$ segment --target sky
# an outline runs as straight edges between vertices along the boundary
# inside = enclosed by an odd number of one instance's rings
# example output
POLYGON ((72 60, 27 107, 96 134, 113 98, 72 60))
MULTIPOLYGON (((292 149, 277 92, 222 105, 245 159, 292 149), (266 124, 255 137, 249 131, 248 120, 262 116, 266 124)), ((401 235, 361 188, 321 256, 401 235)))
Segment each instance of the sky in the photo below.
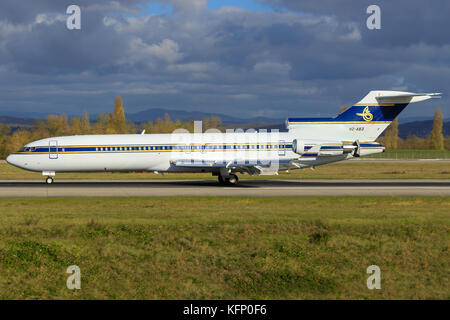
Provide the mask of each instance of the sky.
POLYGON ((371 90, 394 90, 418 92, 442 92, 444 98, 411 105, 402 116, 431 118, 436 106, 440 106, 446 118, 450 116, 449 98, 450 86, 450 0, 380 0, 301 0, 173 0, 153 1, 131 0, 37 0, 31 1, 1 0, 0 5, 0 115, 15 113, 25 117, 37 113, 63 113, 80 116, 84 109, 91 115, 111 111, 115 95, 122 95, 126 112, 131 113, 153 108, 159 108, 220 113, 245 118, 260 116, 279 119, 300 116, 334 116, 342 105, 356 103, 371 90), (81 30, 68 30, 66 8, 73 3, 81 7, 81 30), (377 4, 381 10, 381 30, 367 29, 367 6, 377 4))

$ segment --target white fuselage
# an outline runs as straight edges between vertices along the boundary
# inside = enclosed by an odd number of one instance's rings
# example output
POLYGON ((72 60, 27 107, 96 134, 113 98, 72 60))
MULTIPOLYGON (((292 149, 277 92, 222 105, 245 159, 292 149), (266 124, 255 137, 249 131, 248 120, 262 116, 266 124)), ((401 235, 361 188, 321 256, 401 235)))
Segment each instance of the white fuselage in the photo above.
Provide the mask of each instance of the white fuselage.
MULTIPOLYGON (((42 172, 43 175, 51 176, 58 172, 123 171, 194 172, 211 172, 219 177, 219 182, 237 183, 236 172, 254 174, 275 174, 282 169, 293 169, 316 166, 370 154, 383 152, 386 148, 375 141, 389 125, 408 104, 439 97, 439 93, 417 93, 381 90, 372 90, 358 103, 333 118, 289 118, 287 122, 288 132, 264 132, 191 133, 112 135, 93 135, 54 137, 31 142, 23 148, 7 157, 7 162, 23 169, 42 172)), ((51 183, 52 179, 48 177, 47 183, 51 183)))
MULTIPOLYGON (((39 140, 28 144, 20 151, 9 156, 6 161, 16 166, 27 170, 53 173, 58 172, 130 171, 187 172, 213 172, 218 170, 215 166, 195 166, 179 165, 180 161, 231 162, 249 163, 257 166, 261 163, 269 161, 278 164, 267 173, 275 173, 280 169, 291 169, 312 166, 348 159, 352 155, 343 153, 341 148, 342 142, 338 141, 325 141, 303 140, 305 151, 313 145, 320 144, 322 148, 320 155, 309 159, 292 151, 292 141, 299 138, 288 132, 275 132, 273 133, 224 133, 176 134, 88 135, 57 137, 39 140)), ((381 152, 385 149, 380 144, 366 146, 362 148, 364 154, 381 152)))

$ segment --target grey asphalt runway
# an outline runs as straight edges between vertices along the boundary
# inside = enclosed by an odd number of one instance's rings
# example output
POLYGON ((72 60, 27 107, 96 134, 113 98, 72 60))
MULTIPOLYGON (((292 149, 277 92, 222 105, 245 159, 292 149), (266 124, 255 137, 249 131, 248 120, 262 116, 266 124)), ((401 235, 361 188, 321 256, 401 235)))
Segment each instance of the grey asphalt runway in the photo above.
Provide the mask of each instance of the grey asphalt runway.
POLYGON ((42 181, 8 180, 0 180, 0 197, 184 197, 207 196, 271 196, 275 197, 286 196, 446 196, 450 196, 450 180, 279 180, 245 179, 240 181, 239 186, 221 186, 214 180, 118 180, 114 181, 108 180, 55 180, 54 184, 48 186, 42 181))

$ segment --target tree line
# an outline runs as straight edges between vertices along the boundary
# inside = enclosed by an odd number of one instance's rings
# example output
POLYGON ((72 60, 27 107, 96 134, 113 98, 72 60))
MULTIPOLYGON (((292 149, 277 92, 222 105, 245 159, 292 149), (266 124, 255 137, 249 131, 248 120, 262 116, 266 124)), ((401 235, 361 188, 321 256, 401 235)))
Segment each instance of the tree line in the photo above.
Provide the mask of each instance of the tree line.
MULTIPOLYGON (((138 125, 126 119, 122 98, 118 95, 115 99, 113 111, 109 113, 101 113, 92 123, 86 111, 81 117, 73 117, 69 119, 66 115, 49 115, 46 120, 37 119, 30 128, 22 128, 12 132, 8 126, 0 123, 0 158, 5 159, 10 154, 18 150, 27 143, 44 138, 57 136, 95 134, 132 134, 144 130, 148 133, 170 133, 177 129, 185 129, 190 132, 194 132, 194 121, 173 121, 168 114, 154 121, 144 122, 138 125)), ((434 113, 433 129, 427 138, 422 138, 412 135, 402 140, 398 135, 398 118, 385 131, 384 135, 377 140, 389 149, 421 149, 450 150, 450 136, 443 137, 443 116, 439 106, 434 113)), ((224 131, 220 117, 214 116, 203 119, 202 130, 214 128, 224 131)), ((339 112, 340 114, 348 108, 344 105, 339 112)))

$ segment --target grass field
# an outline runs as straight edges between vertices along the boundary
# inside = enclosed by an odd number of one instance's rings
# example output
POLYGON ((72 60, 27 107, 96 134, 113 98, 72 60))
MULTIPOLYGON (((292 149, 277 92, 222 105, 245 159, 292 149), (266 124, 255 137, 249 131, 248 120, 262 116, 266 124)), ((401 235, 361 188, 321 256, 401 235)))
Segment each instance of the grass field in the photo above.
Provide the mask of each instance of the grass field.
POLYGON ((450 159, 450 150, 386 150, 385 152, 367 156, 364 158, 387 159, 402 159, 406 160, 417 159, 450 159))
MULTIPOLYGON (((387 162, 367 161, 347 161, 316 167, 315 170, 308 169, 300 170, 294 170, 287 173, 281 170, 279 175, 269 176, 259 176, 239 175, 243 179, 334 179, 450 179, 450 162, 446 161, 414 162, 416 161, 391 161, 387 162)), ((217 179, 210 174, 165 174, 165 176, 148 172, 117 173, 105 172, 99 173, 62 173, 56 175, 56 181, 59 179, 103 179, 107 180, 138 179, 217 179)), ((0 163, 0 180, 21 179, 39 180, 44 181, 44 177, 39 173, 22 170, 5 163, 0 163)))
POLYGON ((324 197, 320 198, 255 198, 103 199, 0 199, 0 298, 5 299, 92 299, 269 299, 347 299, 450 299, 449 252, 450 198, 388 198, 324 197), (71 291, 66 288, 66 267, 77 264, 81 269, 81 290, 71 291), (374 264, 381 268, 381 290, 368 290, 366 286, 366 268, 374 264))

